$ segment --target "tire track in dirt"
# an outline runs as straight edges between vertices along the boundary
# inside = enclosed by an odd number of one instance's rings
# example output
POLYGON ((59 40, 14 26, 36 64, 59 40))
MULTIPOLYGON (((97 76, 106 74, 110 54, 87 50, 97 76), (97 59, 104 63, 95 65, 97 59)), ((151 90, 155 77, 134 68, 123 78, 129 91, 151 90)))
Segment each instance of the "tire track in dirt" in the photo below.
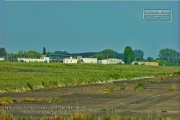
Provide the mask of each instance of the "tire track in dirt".
MULTIPOLYGON (((112 105, 112 107, 108 109, 104 112, 100 111, 97 113, 95 114, 97 115, 101 115, 105 114, 105 112, 107 113, 115 111, 120 113, 125 112, 139 112, 141 113, 143 111, 151 111, 152 109, 149 108, 156 108, 156 107, 159 103, 163 103, 168 101, 169 100, 173 98, 178 95, 175 93, 170 92, 166 93, 162 93, 157 95, 150 95, 141 99, 137 99, 138 98, 138 95, 135 95, 128 99, 134 100, 129 102, 130 103, 125 103, 121 104, 120 101, 122 102, 121 100, 111 101, 109 103, 115 103, 113 104, 112 105), (118 105, 121 105, 117 107, 116 108, 114 104, 116 104, 116 107, 119 102, 120 104, 118 105), (133 98, 137 98, 135 99, 133 98)), ((159 108, 155 109, 153 109, 153 111, 155 111, 159 108)), ((180 112, 180 111, 174 111, 176 112, 180 112)))

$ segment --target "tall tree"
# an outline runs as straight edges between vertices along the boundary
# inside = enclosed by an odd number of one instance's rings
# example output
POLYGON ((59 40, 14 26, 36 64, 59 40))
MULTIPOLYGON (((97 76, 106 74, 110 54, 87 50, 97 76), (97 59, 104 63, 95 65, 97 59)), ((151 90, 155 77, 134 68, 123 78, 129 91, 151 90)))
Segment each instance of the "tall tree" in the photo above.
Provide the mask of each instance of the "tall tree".
POLYGON ((161 49, 159 52, 159 55, 158 55, 161 61, 165 60, 166 62, 167 60, 168 64, 173 65, 180 65, 180 61, 179 63, 180 59, 180 52, 177 51, 172 49, 166 48, 165 49, 161 49))
POLYGON ((136 49, 138 50, 133 50, 134 54, 134 58, 136 61, 140 61, 143 60, 144 52, 142 50, 136 49))
POLYGON ((7 53, 5 48, 3 47, 1 48, 0 49, 0 57, 6 57, 6 55, 7 53))
POLYGON ((134 59, 134 54, 132 49, 131 46, 126 46, 124 50, 124 62, 127 64, 133 63, 132 62, 134 59))
POLYGON ((159 55, 158 55, 161 60, 173 61, 179 59, 180 58, 179 53, 180 52, 176 52, 178 51, 172 49, 166 48, 167 49, 162 49, 159 51, 159 55))
POLYGON ((102 53, 104 56, 104 58, 114 58, 116 54, 114 50, 110 49, 106 49, 102 51, 102 53))
POLYGON ((43 55, 46 55, 46 49, 47 48, 43 47, 43 55))

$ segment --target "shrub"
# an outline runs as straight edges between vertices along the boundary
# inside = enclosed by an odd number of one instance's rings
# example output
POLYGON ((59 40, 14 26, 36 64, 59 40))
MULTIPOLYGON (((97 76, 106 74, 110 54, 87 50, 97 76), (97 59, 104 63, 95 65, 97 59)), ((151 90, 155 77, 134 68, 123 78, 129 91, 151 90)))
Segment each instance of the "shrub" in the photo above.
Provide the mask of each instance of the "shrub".
POLYGON ((146 88, 142 83, 138 83, 134 88, 136 90, 141 90, 141 91, 146 89, 146 88))
POLYGON ((53 87, 58 86, 58 82, 56 81, 50 81, 49 84, 49 86, 53 87))
POLYGON ((178 91, 177 86, 174 84, 172 84, 170 88, 170 91, 178 91))
POLYGON ((114 79, 119 79, 120 77, 120 75, 116 73, 112 73, 108 75, 110 76, 109 77, 113 78, 114 79))
POLYGON ((125 85, 121 85, 120 88, 120 90, 125 90, 126 88, 126 86, 125 85))
POLYGON ((60 102, 60 99, 57 97, 53 97, 51 100, 52 103, 55 103, 60 102))
POLYGON ((134 65, 139 65, 138 62, 135 62, 134 65))
POLYGON ((34 90, 34 86, 30 83, 29 82, 26 84, 27 86, 30 90, 34 90))
POLYGON ((13 98, 11 97, 2 97, 0 100, 0 105, 4 105, 9 104, 14 102, 13 98))
POLYGON ((41 83, 44 88, 48 88, 48 86, 47 82, 42 81, 42 83, 41 83))
POLYGON ((101 89, 104 91, 105 91, 106 94, 110 94, 113 93, 115 88, 113 87, 115 86, 110 85, 108 86, 107 86, 101 89))

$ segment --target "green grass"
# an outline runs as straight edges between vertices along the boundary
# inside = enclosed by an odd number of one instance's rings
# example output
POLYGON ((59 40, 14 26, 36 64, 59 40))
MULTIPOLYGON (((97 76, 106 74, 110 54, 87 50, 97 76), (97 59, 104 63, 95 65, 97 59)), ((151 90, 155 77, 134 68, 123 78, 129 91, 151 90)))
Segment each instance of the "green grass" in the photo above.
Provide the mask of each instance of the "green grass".
POLYGON ((152 66, 144 66, 122 65, 110 65, 88 64, 73 64, 51 63, 29 63, 7 62, 0 62, 0 93, 5 92, 15 91, 16 92, 24 92, 28 90, 32 90, 41 88, 45 88, 45 89, 64 86, 70 86, 77 85, 90 84, 95 83, 100 81, 117 80, 132 80, 135 78, 141 77, 160 76, 167 76, 174 73, 179 71, 179 67, 174 67, 160 66, 156 67, 152 66))

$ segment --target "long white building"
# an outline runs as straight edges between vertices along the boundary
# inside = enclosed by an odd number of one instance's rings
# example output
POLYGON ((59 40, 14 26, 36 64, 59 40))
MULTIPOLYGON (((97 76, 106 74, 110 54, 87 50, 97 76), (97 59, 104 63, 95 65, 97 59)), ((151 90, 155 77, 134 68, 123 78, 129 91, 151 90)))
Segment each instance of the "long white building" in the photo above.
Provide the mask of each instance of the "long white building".
POLYGON ((107 59, 99 60, 99 64, 118 64, 123 62, 121 61, 123 60, 114 58, 111 58, 107 59))
POLYGON ((92 63, 96 64, 97 62, 97 58, 81 58, 81 63, 92 63))
POLYGON ((25 58, 18 58, 17 61, 20 62, 45 62, 49 63, 49 57, 45 57, 41 59, 37 59, 25 58))
POLYGON ((77 59, 75 59, 71 57, 69 58, 65 58, 63 59, 63 63, 77 63, 77 59))

